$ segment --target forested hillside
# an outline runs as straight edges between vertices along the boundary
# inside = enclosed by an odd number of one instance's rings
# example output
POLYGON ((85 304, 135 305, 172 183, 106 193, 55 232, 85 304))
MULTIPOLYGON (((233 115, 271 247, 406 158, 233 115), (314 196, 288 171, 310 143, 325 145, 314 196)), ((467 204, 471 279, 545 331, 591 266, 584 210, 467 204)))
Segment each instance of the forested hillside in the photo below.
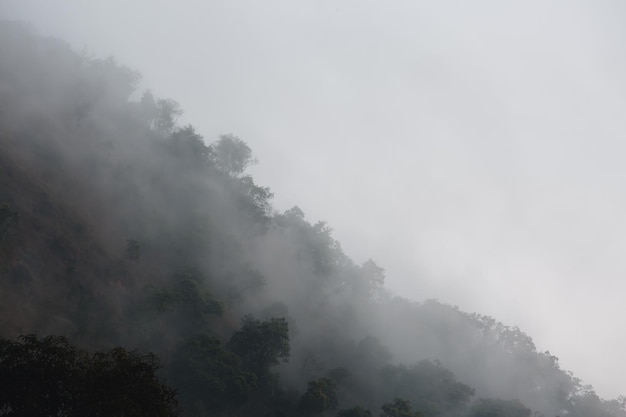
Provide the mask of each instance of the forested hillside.
MULTIPOLYGON (((149 91, 137 95, 138 74, 110 59, 95 59, 74 51, 62 41, 41 37, 24 23, 0 22, 0 337, 0 392, 12 383, 6 368, 9 347, 20 335, 63 336, 82 349, 104 351, 120 346, 143 355, 153 351, 163 366, 158 376, 176 390, 181 416, 390 416, 527 417, 533 415, 591 417, 626 416, 624 400, 601 400, 590 387, 559 366, 558 359, 548 352, 538 352, 529 336, 490 317, 467 313, 439 301, 414 302, 385 291, 385 270, 372 260, 357 265, 342 250, 327 223, 310 223, 298 206, 281 213, 272 208, 272 190, 256 183, 245 171, 256 159, 245 141, 232 134, 206 139, 192 127, 176 124, 182 110, 174 100, 154 97, 149 91)), ((6 395, 0 397, 0 415, 11 415, 17 405, 6 395)), ((36 343, 34 336, 21 341, 36 343)))

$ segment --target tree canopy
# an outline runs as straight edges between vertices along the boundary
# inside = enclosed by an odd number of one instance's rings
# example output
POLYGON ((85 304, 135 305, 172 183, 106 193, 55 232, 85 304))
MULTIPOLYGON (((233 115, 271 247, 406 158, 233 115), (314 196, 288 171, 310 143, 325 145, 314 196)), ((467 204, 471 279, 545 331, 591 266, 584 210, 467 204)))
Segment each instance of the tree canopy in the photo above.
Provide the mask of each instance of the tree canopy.
POLYGON ((64 337, 50 336, 40 339, 33 335, 27 335, 16 342, 0 338, 0 416, 112 416, 124 415, 137 417, 152 416, 172 417, 178 415, 174 390, 163 383, 157 375, 161 365, 153 354, 143 355, 118 347, 108 351, 91 354, 74 346, 64 337))
POLYGON ((290 353, 288 322, 283 318, 272 318, 269 320, 261 321, 247 314, 242 320, 241 328, 232 335, 228 343, 228 348, 241 357, 243 361, 244 368, 255 374, 258 378, 263 379, 267 377, 272 366, 279 365, 281 361, 289 361, 290 353))

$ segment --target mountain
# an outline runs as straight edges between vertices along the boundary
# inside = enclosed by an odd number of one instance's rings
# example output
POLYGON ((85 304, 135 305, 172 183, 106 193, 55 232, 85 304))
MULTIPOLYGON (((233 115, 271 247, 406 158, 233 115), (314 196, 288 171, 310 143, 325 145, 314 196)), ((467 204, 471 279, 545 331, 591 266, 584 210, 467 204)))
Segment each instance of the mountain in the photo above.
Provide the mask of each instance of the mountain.
MULTIPOLYGON (((160 375, 177 390, 183 415, 315 415, 456 416, 626 416, 624 398, 603 401, 591 388, 559 366, 557 356, 537 350, 530 336, 490 317, 465 312, 436 300, 417 302, 392 295, 384 288, 385 271, 372 260, 357 265, 345 254, 326 223, 311 224, 298 206, 281 213, 271 207, 272 190, 256 183, 245 169, 256 161, 248 144, 233 134, 224 134, 209 144, 193 127, 176 124, 182 110, 175 101, 135 92, 140 75, 109 58, 103 60, 76 53, 63 41, 39 36, 26 23, 0 22, 0 336, 9 341, 28 334, 64 336, 83 349, 102 350, 119 346, 157 354, 164 366, 160 375)), ((4 403, 0 415, 9 415, 11 408, 4 403)))

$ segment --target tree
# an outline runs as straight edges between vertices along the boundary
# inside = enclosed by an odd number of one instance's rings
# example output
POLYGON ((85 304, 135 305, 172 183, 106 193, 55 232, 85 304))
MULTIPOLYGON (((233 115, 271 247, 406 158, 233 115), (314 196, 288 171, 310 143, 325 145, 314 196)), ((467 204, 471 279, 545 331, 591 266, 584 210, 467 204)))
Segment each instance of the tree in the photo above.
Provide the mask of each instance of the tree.
POLYGON ((121 415, 134 417, 155 416, 171 417, 177 415, 177 403, 174 390, 162 383, 155 374, 160 367, 158 359, 152 353, 144 356, 120 347, 104 352, 97 352, 92 355, 71 345, 65 337, 49 336, 39 340, 35 335, 21 336, 18 342, 0 338, 0 416, 65 416, 69 417, 90 416, 112 417, 121 415))
POLYGON ((127 102, 128 98, 135 90, 141 78, 140 74, 132 70, 127 67, 118 65, 113 57, 109 57, 105 59, 96 59, 87 61, 87 66, 97 89, 97 94, 102 98, 107 96, 114 104, 127 102))
POLYGON ((214 297, 210 291, 205 289, 202 283, 203 277, 194 269, 190 269, 178 275, 176 280, 170 286, 156 290, 151 295, 151 303, 156 307, 157 311, 162 313, 171 310, 178 310, 185 314, 187 318, 193 321, 205 320, 209 315, 220 315, 224 312, 224 307, 222 303, 214 297))
POLYGON ((202 136, 196 132, 194 126, 188 125, 173 131, 171 136, 167 143, 167 148, 169 152, 181 160, 186 165, 195 168, 206 166, 211 164, 214 157, 211 148, 205 144, 202 136))
POLYGON ((147 124, 151 125, 157 116, 158 110, 154 97, 150 90, 146 90, 143 94, 140 100, 139 105, 139 115, 142 121, 147 124))
POLYGON ((381 417, 422 417, 422 414, 419 412, 414 412, 411 405, 409 401, 401 398, 396 398, 390 403, 386 403, 382 405, 383 415, 382 413, 381 417))
POLYGON ((256 161, 252 156, 252 152, 248 145, 241 139, 231 134, 220 136, 220 139, 214 144, 211 147, 215 157, 217 167, 223 172, 229 176, 236 177, 243 173, 247 167, 256 161))
POLYGON ((249 315, 245 315, 242 320, 242 327, 234 333, 228 343, 228 347, 243 359, 244 368, 255 374, 261 380, 266 380, 269 375, 269 368, 277 365, 282 361, 287 362, 290 356, 290 350, 288 324, 284 318, 272 318, 265 321, 261 321, 249 315))
POLYGON ((364 295, 367 297, 373 297, 383 288, 385 277, 385 270, 377 265, 371 258, 368 261, 364 262, 360 268, 360 273, 358 277, 359 278, 354 284, 354 288, 356 292, 364 295))
POLYGON ((340 410, 337 415, 337 417, 372 417, 372 415, 370 411, 359 406, 356 406, 351 408, 347 409, 340 410))
POLYGON ((516 400, 488 399, 481 398, 472 406, 469 417, 529 417, 531 414, 531 410, 526 407, 520 402, 516 400))
POLYGON ((177 120, 183 113, 179 103, 171 99, 159 99, 156 103, 156 116, 153 122, 153 129, 160 134, 167 135, 173 131, 176 125, 177 120))
POLYGON ((155 372, 160 368, 159 362, 155 355, 140 356, 121 347, 117 347, 107 352, 97 352, 93 354, 86 370, 86 376, 82 390, 84 394, 76 414, 84 416, 90 415, 113 416, 123 415, 128 416, 169 416, 174 415, 175 397, 175 391, 159 382, 155 372))
POLYGON ((241 369, 242 361, 238 356, 226 349, 218 339, 210 335, 202 334, 189 339, 178 347, 173 359, 170 373, 174 384, 181 392, 181 400, 187 411, 195 411, 191 414, 201 414, 212 411, 219 411, 242 404, 246 401, 249 393, 256 389, 256 376, 241 369))
POLYGON ((272 199, 274 195, 268 187, 262 187, 257 185, 250 176, 244 176, 240 178, 240 183, 239 185, 243 194, 247 199, 248 212, 252 213, 252 218, 262 221, 268 220, 266 216, 270 212, 271 208, 270 200, 272 199))
POLYGON ((426 416, 434 416, 449 413, 462 408, 468 403, 474 393, 471 387, 456 380, 454 374, 439 363, 424 360, 409 368, 403 365, 394 366, 388 365, 381 369, 380 374, 382 386, 381 390, 386 391, 388 396, 397 395, 407 399, 426 416))
POLYGON ((328 410, 335 409, 338 405, 338 399, 335 391, 336 385, 330 378, 320 378, 309 382, 307 390, 301 398, 299 406, 300 409, 303 413, 311 415, 318 414, 328 410))

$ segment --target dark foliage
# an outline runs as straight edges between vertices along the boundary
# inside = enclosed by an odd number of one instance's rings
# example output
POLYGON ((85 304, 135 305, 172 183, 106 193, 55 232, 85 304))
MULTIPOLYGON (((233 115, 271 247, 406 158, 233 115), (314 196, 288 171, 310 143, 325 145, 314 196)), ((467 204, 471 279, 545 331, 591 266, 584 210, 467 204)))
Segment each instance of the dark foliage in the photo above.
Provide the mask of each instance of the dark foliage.
POLYGON ((249 315, 243 318, 241 328, 233 334, 228 343, 228 347, 243 360, 244 369, 255 374, 260 380, 265 381, 269 377, 270 367, 279 365, 281 361, 287 362, 290 356, 290 350, 288 324, 284 318, 272 318, 265 321, 261 321, 249 315))
POLYGON ((304 415, 315 415, 320 414, 326 411, 336 409, 338 405, 338 398, 336 392, 336 384, 330 378, 321 378, 310 382, 309 381, 307 389, 300 400, 299 409, 304 415))
POLYGON ((174 391, 160 381, 156 374, 160 366, 156 357, 150 354, 143 356, 118 347, 106 352, 90 354, 71 345, 68 340, 62 337, 49 336, 42 339, 31 335, 21 337, 18 342, 0 338, 0 416, 121 416, 159 416, 168 417, 177 415, 177 404, 174 391))
POLYGON ((196 415, 201 414, 235 408, 239 405, 245 403, 250 393, 257 388, 256 375, 243 371, 241 365, 241 359, 233 353, 227 350, 217 338, 207 335, 198 335, 180 345, 174 354, 170 370, 172 381, 181 393, 181 399, 186 410, 196 415))
POLYGON ((497 399, 479 399, 470 411, 469 417, 529 417, 531 414, 531 410, 526 407, 517 400, 509 401, 497 399))

